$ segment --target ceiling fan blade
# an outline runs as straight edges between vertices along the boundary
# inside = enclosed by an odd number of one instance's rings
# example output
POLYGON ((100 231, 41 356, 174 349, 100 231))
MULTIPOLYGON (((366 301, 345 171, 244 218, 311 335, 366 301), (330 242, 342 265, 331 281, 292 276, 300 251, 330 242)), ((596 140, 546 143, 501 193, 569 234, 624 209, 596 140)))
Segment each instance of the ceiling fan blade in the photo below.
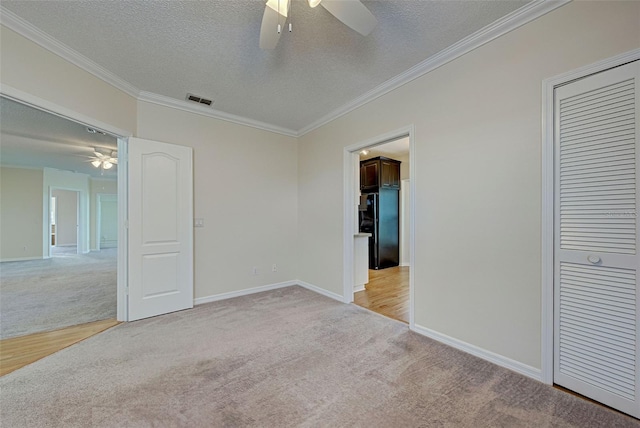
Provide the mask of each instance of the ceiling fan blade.
POLYGON ((323 0, 320 4, 333 15, 338 19, 351 28, 366 37, 374 28, 377 24, 377 20, 369 10, 358 0, 323 0))
MULTIPOLYGON (((277 32, 277 29, 281 15, 278 13, 277 8, 272 8, 268 3, 266 4, 261 27, 260 38, 260 48, 265 49, 274 49, 278 42, 281 34, 277 32)), ((285 13, 283 22, 281 23, 284 27, 284 22, 287 18, 285 13)), ((282 4, 286 2, 288 7, 288 0, 283 0, 282 4)), ((283 10, 288 10, 288 8, 283 10)))

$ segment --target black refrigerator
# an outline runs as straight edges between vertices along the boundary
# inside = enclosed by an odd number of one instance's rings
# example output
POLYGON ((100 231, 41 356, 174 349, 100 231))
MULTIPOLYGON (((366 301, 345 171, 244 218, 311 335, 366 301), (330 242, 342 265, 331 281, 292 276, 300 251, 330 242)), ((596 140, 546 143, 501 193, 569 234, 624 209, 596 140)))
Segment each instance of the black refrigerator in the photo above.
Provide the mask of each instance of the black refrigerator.
POLYGON ((371 233, 369 240, 369 269, 382 269, 399 265, 399 191, 395 189, 380 189, 377 193, 362 194, 359 210, 359 230, 363 233, 371 233))

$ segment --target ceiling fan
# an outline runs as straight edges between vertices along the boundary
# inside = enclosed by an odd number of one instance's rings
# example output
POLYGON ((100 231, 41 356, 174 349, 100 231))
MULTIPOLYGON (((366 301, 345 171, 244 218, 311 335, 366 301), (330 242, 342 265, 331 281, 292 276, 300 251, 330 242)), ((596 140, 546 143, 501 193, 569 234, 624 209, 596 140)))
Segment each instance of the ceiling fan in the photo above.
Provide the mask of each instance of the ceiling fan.
POLYGON ((91 160, 91 163, 95 168, 110 169, 115 165, 117 165, 118 161, 117 156, 117 151, 112 151, 108 154, 101 153, 97 148, 94 148, 94 156, 96 157, 91 160))
MULTIPOLYGON (((377 24, 377 20, 369 10, 358 0, 308 0, 309 6, 313 8, 319 5, 323 7, 343 23, 364 36, 368 35, 377 24)), ((260 37, 260 47, 263 49, 274 49, 279 41, 282 27, 280 21, 285 24, 289 14, 291 0, 267 0, 262 22, 260 37)))

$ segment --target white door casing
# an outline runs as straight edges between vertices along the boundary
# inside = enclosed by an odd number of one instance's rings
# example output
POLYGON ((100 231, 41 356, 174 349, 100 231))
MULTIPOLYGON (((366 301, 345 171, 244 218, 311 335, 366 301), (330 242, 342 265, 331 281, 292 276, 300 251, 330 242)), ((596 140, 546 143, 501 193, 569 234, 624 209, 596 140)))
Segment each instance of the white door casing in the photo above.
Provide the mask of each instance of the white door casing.
POLYGON ((129 138, 129 193, 128 197, 129 217, 129 283, 128 304, 130 321, 193 307, 193 191, 192 148, 135 138, 129 138))
POLYGON ((554 332, 554 382, 636 417, 640 416, 640 385, 638 325, 640 306, 637 275, 640 265, 636 248, 640 247, 637 217, 637 202, 640 198, 637 179, 640 162, 638 136, 640 117, 640 60, 556 88, 554 101, 555 157, 554 332))

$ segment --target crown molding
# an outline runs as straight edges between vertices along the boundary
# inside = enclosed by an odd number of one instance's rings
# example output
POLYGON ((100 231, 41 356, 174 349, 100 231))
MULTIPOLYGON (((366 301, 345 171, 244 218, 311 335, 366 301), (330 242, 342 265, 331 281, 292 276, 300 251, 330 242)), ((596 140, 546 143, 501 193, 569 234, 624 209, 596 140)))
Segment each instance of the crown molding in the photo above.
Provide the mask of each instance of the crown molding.
POLYGON ((10 29, 69 62, 133 97, 137 97, 139 92, 137 88, 132 85, 118 76, 62 43, 12 12, 1 6, 0 7, 0 24, 10 29))
POLYGON ((118 76, 72 49, 0 5, 0 24, 10 29, 109 84, 139 100, 213 118, 293 137, 299 137, 336 119, 459 57, 525 24, 570 2, 572 0, 535 0, 527 4, 402 73, 333 111, 298 131, 205 107, 193 105, 182 100, 140 90, 118 76))
POLYGON ((570 2, 572 0, 535 0, 483 28, 398 75, 390 79, 359 97, 333 111, 298 131, 298 135, 302 136, 356 109, 450 62, 475 49, 493 40, 570 2))
POLYGON ((230 122, 237 124, 251 127, 292 137, 297 137, 298 133, 294 130, 251 119, 244 117, 227 113, 207 107, 202 106, 190 103, 185 100, 181 100, 150 92, 141 91, 138 97, 138 100, 192 113, 230 122))

